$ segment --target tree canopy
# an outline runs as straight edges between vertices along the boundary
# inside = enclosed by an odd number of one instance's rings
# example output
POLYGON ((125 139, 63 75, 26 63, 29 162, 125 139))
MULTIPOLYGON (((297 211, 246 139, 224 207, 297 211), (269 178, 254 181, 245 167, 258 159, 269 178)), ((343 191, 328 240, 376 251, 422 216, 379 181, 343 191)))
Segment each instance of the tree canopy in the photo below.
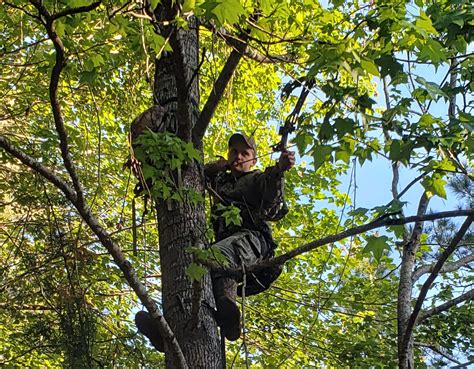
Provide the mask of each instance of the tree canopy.
MULTIPOLYGON (((474 116, 473 4, 466 0, 406 1, 225 0, 43 1, 8 0, 0 8, 0 148, 0 338, 0 364, 9 367, 160 367, 166 360, 135 331, 133 313, 158 302, 157 314, 161 314, 163 263, 157 225, 162 219, 159 205, 186 202, 194 212, 210 207, 201 188, 189 189, 185 170, 226 155, 228 135, 237 130, 255 137, 260 168, 272 165, 276 156, 271 147, 280 140, 277 129, 290 116, 295 129, 290 135, 290 148, 300 154, 298 164, 285 178, 289 215, 272 226, 278 246, 276 258, 266 263, 284 265, 284 272, 269 291, 240 301, 244 319, 244 339, 226 346, 227 367, 423 367, 472 363, 472 260, 474 116), (151 107, 159 104, 161 62, 170 56, 175 59, 177 94, 176 132, 142 136, 142 148, 135 153, 128 139, 131 121, 151 107), (359 206, 356 169, 372 161, 384 161, 391 170, 391 198, 373 209, 359 206), (143 156, 143 175, 153 181, 149 202, 134 196, 135 177, 123 165, 134 155, 143 156), (198 66, 186 75, 181 64, 190 63, 182 48, 192 31, 199 35, 198 66), (407 195, 418 200, 417 213, 407 213, 407 195), (445 198, 445 208, 429 208, 431 198, 445 198), (198 83, 201 99, 182 95, 198 83), (308 95, 298 115, 294 110, 303 92, 308 95), (181 128, 194 118, 188 132, 181 128)), ((193 244, 188 244, 187 282, 198 290, 206 280, 209 264, 193 256, 193 244)), ((182 342, 169 340, 167 355, 181 357, 182 342)), ((212 243, 212 232, 205 225, 198 233, 212 243)), ((372 191, 377 191, 384 183, 375 172, 372 191)))

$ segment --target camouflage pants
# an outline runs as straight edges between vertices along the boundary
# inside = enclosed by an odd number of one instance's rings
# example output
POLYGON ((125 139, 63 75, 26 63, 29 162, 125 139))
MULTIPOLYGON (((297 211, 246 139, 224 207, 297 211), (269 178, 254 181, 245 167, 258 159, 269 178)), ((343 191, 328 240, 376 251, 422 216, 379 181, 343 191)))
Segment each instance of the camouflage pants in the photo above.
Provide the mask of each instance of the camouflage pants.
MULTIPOLYGON (((265 241, 259 232, 246 229, 241 229, 232 235, 213 244, 213 246, 217 247, 227 259, 229 263, 228 267, 235 268, 239 268, 243 265, 247 267, 263 260, 267 252, 267 246, 265 241)), ((219 277, 218 272, 212 277, 219 277)))

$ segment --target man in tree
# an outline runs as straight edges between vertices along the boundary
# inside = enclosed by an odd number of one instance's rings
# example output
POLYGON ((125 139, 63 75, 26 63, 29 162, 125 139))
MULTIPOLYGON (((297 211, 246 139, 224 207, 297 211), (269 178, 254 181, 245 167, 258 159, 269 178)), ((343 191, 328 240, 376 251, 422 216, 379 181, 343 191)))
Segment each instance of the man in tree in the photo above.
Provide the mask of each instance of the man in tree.
MULTIPOLYGON (((244 272, 246 267, 273 257, 276 246, 271 234, 271 229, 267 222, 281 219, 288 212, 283 197, 283 173, 293 167, 295 162, 295 152, 284 151, 281 155, 277 165, 266 168, 265 171, 252 170, 257 161, 256 146, 252 138, 236 132, 230 137, 228 145, 228 158, 205 165, 204 171, 213 203, 211 213, 216 242, 213 246, 223 254, 232 268, 242 268, 244 272), (233 209, 240 213, 240 217, 229 220, 229 213, 233 209)), ((230 277, 220 272, 212 272, 213 290, 217 309, 216 320, 228 340, 235 341, 241 336, 240 311, 236 303, 237 293, 241 294, 244 287, 246 295, 252 295, 266 290, 281 272, 281 268, 273 269, 267 268, 246 277, 246 284, 238 286, 243 280, 230 277)), ((153 328, 153 321, 147 312, 142 311, 136 314, 135 321, 140 332, 147 336, 158 350, 163 351, 163 342, 157 330, 153 328)))

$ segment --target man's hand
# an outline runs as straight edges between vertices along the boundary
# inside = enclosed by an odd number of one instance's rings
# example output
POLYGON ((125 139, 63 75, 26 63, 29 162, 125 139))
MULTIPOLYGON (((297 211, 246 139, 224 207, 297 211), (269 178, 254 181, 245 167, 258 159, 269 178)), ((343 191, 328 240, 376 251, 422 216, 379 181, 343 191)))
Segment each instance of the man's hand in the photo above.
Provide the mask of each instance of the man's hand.
POLYGON ((220 171, 225 171, 229 169, 230 169, 231 166, 229 161, 223 157, 222 156, 218 156, 219 159, 216 162, 216 166, 219 172, 220 171))
POLYGON ((295 152, 289 151, 284 151, 280 156, 278 164, 278 166, 281 173, 290 169, 294 166, 295 162, 295 152))

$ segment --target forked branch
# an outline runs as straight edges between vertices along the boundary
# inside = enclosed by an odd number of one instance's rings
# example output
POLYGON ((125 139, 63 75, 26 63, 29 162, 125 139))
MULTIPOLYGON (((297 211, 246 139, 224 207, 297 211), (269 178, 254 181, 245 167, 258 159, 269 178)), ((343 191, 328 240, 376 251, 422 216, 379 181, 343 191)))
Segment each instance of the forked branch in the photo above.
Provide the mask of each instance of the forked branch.
POLYGON ((451 254, 455 251, 474 219, 473 210, 469 210, 470 214, 466 219, 459 230, 443 253, 442 253, 434 267, 421 289, 414 308, 407 325, 401 347, 401 353, 406 352, 412 333, 423 303, 430 288, 444 264, 451 254))

